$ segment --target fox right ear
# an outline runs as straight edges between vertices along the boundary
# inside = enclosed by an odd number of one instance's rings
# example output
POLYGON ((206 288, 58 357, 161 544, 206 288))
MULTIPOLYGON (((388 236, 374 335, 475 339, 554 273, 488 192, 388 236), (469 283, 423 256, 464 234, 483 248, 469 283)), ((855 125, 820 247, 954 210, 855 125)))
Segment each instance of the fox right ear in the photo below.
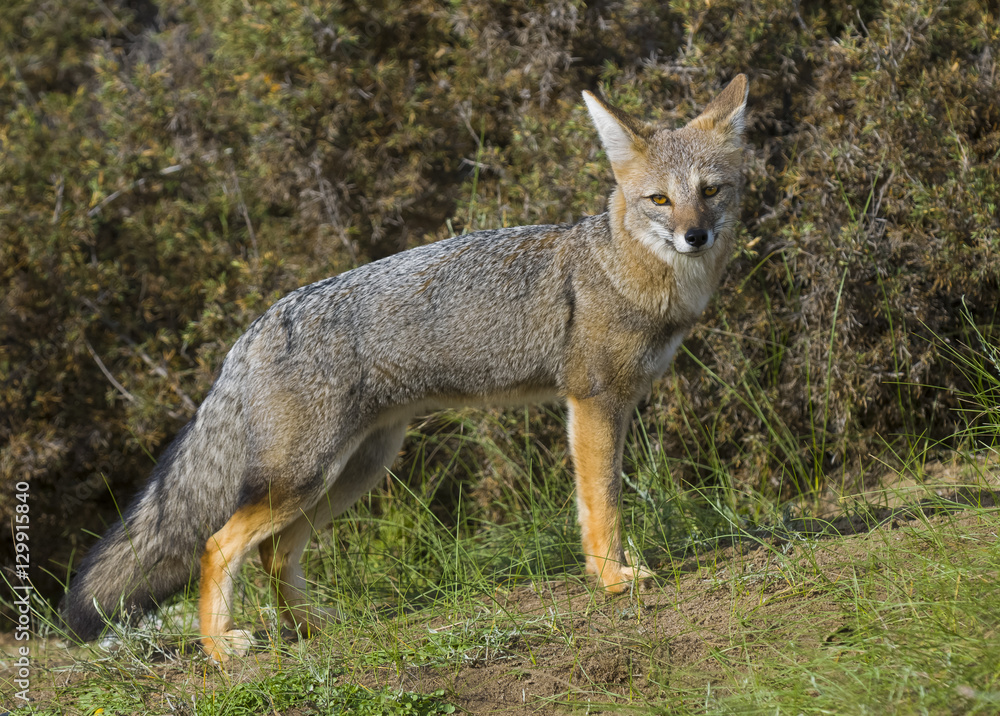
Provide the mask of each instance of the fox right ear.
POLYGON ((700 115, 690 122, 688 126, 699 129, 718 132, 732 138, 740 138, 744 134, 746 107, 749 89, 747 77, 743 74, 738 74, 719 95, 714 98, 700 115))
POLYGON ((629 115, 607 103, 588 91, 583 91, 583 97, 606 152, 612 165, 623 163, 632 159, 645 148, 645 141, 643 137, 641 124, 629 115))

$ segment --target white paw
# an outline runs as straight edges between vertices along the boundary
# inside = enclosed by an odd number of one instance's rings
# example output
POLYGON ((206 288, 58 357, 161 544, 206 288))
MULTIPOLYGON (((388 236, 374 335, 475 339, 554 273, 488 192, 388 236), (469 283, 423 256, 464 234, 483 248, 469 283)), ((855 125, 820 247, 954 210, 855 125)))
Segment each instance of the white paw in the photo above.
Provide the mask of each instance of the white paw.
POLYGON ((210 657, 217 662, 223 663, 234 657, 246 656, 254 642, 252 632, 245 630, 231 630, 220 636, 214 637, 203 637, 202 642, 203 648, 210 657))
POLYGON ((645 586, 645 582, 655 576, 652 572, 642 567, 635 567, 608 563, 601 575, 601 581, 606 591, 612 593, 620 593, 636 587, 641 589, 645 586))

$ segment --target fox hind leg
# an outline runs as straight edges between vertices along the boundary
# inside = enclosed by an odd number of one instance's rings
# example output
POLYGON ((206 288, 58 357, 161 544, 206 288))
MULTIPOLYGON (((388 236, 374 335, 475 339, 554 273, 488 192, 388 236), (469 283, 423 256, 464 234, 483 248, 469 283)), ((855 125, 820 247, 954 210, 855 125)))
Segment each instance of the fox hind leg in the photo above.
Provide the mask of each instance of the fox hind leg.
POLYGON ((319 504, 307 514, 303 514, 281 532, 266 538, 259 544, 259 552, 264 570, 268 573, 282 620, 289 626, 296 629, 305 636, 310 636, 325 620, 324 616, 310 604, 300 561, 302 553, 314 530, 322 529, 331 521, 331 515, 325 501, 321 499, 319 504))
POLYGON ((216 661, 225 661, 232 656, 246 653, 252 642, 252 635, 246 631, 233 629, 232 607, 235 577, 250 551, 277 530, 281 530, 296 519, 296 514, 301 514, 298 500, 280 500, 270 493, 264 500, 241 507, 233 514, 223 527, 208 539, 201 561, 201 572, 199 610, 200 627, 203 649, 216 661))
POLYGON ((331 617, 330 611, 316 606, 309 599, 300 561, 304 548, 308 544, 312 531, 322 528, 374 487, 394 461, 405 436, 406 422, 374 430, 365 438, 351 456, 327 493, 312 510, 302 515, 282 531, 260 543, 259 550, 264 569, 269 573, 283 621, 307 637, 331 617))

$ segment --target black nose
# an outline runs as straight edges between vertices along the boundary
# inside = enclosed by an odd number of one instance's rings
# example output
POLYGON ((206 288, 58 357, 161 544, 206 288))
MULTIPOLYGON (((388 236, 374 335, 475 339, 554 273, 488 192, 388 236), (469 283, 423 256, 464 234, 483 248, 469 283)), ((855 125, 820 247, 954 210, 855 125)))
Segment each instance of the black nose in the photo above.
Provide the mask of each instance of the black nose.
POLYGON ((704 229, 696 228, 686 231, 685 238, 686 242, 693 247, 702 247, 708 240, 708 231, 704 229))

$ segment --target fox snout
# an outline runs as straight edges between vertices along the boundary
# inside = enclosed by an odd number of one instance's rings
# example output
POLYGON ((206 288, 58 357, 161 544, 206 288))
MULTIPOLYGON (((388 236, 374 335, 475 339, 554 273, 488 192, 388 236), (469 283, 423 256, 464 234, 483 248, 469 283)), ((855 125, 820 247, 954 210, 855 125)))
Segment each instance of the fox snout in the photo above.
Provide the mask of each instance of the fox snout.
POLYGON ((672 230, 671 242, 675 251, 684 254, 699 254, 712 248, 717 237, 720 211, 725 209, 717 204, 725 195, 715 191, 710 198, 699 196, 705 189, 697 189, 693 192, 686 186, 680 186, 674 191, 678 198, 671 208, 670 214, 667 218, 668 225, 672 230))

